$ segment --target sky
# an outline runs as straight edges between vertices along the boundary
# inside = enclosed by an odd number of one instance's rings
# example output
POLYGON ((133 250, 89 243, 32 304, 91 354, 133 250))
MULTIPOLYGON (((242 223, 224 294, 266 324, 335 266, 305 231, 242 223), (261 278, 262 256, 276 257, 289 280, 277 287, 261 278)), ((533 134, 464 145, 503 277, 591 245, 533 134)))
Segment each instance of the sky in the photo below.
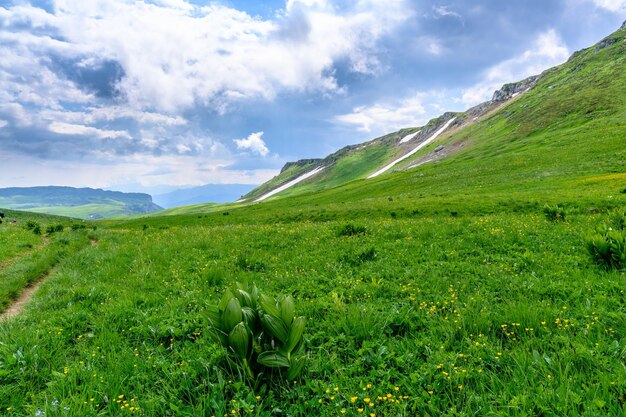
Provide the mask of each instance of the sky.
POLYGON ((519 80, 566 61, 574 51, 590 46, 619 28, 626 17, 626 0, 460 0, 438 1, 396 0, 221 0, 0 0, 0 187, 58 185, 156 193, 209 184, 261 184, 277 174, 287 161, 325 156, 346 145, 359 143, 402 128, 420 126, 446 111, 462 111, 489 98, 502 84, 519 80))

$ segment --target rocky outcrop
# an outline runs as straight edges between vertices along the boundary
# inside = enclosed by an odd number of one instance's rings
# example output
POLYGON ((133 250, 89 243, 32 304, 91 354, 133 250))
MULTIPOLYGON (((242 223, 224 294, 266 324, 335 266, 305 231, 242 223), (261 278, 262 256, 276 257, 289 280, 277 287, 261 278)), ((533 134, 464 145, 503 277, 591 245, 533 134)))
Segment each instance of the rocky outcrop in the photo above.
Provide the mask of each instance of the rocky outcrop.
POLYGON ((503 102, 508 100, 515 94, 520 93, 534 87, 541 77, 541 75, 535 75, 518 82, 506 84, 499 90, 494 93, 492 100, 492 102, 503 102))
POLYGON ((321 162, 323 160, 321 159, 304 159, 293 162, 287 162, 282 168, 280 172, 282 172, 281 173, 294 166, 300 167, 309 165, 313 164, 317 164, 321 162))
POLYGON ((595 48, 595 52, 597 52, 601 50, 618 42, 618 39, 616 38, 607 38, 600 42, 595 48))
POLYGON ((624 22, 620 28, 620 30, 625 29, 626 29, 626 21, 624 21, 624 22))

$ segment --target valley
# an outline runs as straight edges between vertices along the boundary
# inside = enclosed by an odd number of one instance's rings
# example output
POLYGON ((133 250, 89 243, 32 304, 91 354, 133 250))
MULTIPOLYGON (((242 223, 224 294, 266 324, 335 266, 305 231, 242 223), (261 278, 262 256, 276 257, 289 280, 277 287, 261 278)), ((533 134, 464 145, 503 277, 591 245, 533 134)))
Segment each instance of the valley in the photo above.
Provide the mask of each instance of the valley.
MULTIPOLYGON (((626 349, 625 291, 626 277, 626 31, 626 26, 538 77, 504 86, 488 104, 459 113, 446 113, 423 126, 406 128, 365 143, 344 148, 323 159, 309 159, 287 164, 279 175, 246 194, 241 202, 221 204, 196 204, 122 218, 86 221, 9 209, 0 228, 0 306, 4 312, 32 286, 41 283, 19 314, 0 319, 0 415, 13 416, 422 416, 617 416, 626 413, 626 349), (234 349, 224 349, 221 344, 238 342, 232 334, 218 335, 213 313, 238 325, 264 310, 243 311, 244 296, 234 319, 216 308, 225 294, 237 292, 237 282, 252 293, 254 286, 284 303, 283 294, 293 297, 293 309, 279 309, 275 315, 305 316, 302 351, 307 360, 300 377, 286 378, 290 352, 270 352, 280 366, 263 368, 251 377, 234 349)), ((243 348, 257 347, 256 332, 243 348)), ((245 359, 261 361, 257 351, 245 359)))

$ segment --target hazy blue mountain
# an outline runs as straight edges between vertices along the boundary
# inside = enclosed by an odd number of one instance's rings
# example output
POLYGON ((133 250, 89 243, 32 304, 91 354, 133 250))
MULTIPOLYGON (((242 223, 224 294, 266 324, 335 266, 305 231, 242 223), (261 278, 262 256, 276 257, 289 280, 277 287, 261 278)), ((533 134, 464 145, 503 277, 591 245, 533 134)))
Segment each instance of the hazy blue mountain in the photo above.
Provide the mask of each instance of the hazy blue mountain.
POLYGON ((180 189, 167 193, 153 196, 153 199, 155 203, 165 208, 204 203, 219 203, 232 202, 237 200, 243 195, 254 189, 258 185, 240 184, 207 184, 207 185, 184 189, 180 189))

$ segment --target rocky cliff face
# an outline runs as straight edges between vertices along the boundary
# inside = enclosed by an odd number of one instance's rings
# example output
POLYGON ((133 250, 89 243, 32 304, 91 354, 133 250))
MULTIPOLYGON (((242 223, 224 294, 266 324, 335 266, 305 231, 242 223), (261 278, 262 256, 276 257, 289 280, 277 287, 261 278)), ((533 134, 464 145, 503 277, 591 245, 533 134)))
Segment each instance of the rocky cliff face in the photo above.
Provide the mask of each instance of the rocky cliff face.
POLYGON ((294 166, 298 166, 299 167, 314 164, 320 163, 323 159, 304 159, 293 162, 287 162, 282 168, 280 172, 282 172, 281 173, 294 166))
POLYGON ((539 75, 535 75, 518 82, 506 84, 499 90, 497 90, 494 94, 491 102, 501 102, 505 101, 509 99, 515 94, 522 92, 530 88, 534 87, 539 80, 541 76, 539 75))

